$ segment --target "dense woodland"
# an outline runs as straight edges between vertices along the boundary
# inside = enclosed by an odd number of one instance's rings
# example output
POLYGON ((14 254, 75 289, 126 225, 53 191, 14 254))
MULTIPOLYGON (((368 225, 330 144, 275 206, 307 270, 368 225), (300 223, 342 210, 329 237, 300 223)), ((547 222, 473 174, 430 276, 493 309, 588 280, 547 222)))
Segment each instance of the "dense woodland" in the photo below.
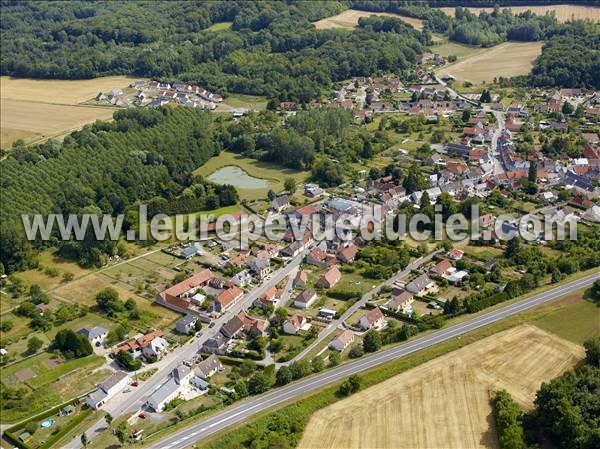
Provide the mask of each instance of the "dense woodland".
MULTIPOLYGON (((574 57, 559 49, 561 40, 544 51, 543 65, 539 65, 538 73, 550 68, 548 77, 534 76, 531 80, 537 84, 553 84, 598 86, 597 65, 591 62, 578 66, 573 76, 563 75, 571 72, 572 61, 598 61, 598 27, 584 22, 560 24, 551 16, 537 16, 527 13, 516 15, 498 10, 478 16, 458 7, 455 19, 437 10, 406 1, 356 1, 333 2, 314 1, 282 2, 68 2, 3 2, 0 33, 3 51, 0 60, 2 74, 40 78, 80 79, 112 74, 125 74, 201 84, 224 95, 230 92, 264 95, 274 99, 306 102, 318 98, 331 83, 354 76, 363 76, 392 71, 407 75, 420 52, 430 43, 430 31, 445 34, 452 40, 475 45, 490 46, 508 40, 543 40, 566 36, 585 40, 574 57), (362 25, 353 30, 317 30, 309 22, 339 13, 349 7, 372 11, 394 12, 424 19, 426 31, 421 33, 397 19, 389 19, 384 27, 362 25), (225 21, 233 22, 230 30, 218 32, 210 31, 210 25, 225 21)), ((484 6, 518 4, 523 2, 500 2, 472 1, 462 5, 484 6)), ((430 1, 431 6, 453 6, 461 3, 449 1, 430 1)))
MULTIPOLYGON (((149 214, 164 213, 185 213, 234 204, 238 201, 236 190, 229 186, 217 186, 192 175, 193 170, 220 151, 220 144, 213 134, 212 117, 210 113, 184 108, 164 108, 160 110, 140 109, 126 110, 115 112, 114 122, 97 122, 67 136, 62 144, 51 140, 34 147, 14 146, 6 160, 2 161, 2 209, 0 213, 0 259, 6 271, 22 270, 34 263, 33 248, 25 238, 19 214, 80 214, 84 213, 107 214, 127 213, 126 226, 137 222, 134 211, 129 211, 137 201, 147 201, 149 214)), ((61 242, 61 252, 85 265, 103 265, 105 254, 115 254, 115 243, 109 240, 98 242, 91 235, 82 242, 61 242)), ((58 244, 57 239, 44 244, 58 244)))

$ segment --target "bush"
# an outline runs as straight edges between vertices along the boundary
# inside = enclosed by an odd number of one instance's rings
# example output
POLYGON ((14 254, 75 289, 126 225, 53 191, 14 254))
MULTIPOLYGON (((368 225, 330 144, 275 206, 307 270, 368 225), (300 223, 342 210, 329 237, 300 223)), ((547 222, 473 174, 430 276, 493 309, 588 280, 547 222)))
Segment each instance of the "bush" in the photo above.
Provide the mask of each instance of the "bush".
POLYGON ((352 375, 345 381, 341 384, 338 390, 338 393, 343 396, 348 396, 360 390, 361 382, 360 377, 356 375, 352 375))
POLYGON ((363 356, 364 354, 364 350, 362 345, 360 344, 356 344, 350 349, 349 354, 348 354, 350 358, 359 358, 363 356))

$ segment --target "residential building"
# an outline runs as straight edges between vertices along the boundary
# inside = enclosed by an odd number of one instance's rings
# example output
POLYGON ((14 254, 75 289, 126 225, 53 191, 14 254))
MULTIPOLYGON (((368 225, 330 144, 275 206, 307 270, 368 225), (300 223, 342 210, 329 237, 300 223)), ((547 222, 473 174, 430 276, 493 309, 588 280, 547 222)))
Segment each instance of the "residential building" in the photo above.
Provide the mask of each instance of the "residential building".
POLYGON ((168 346, 168 342, 161 336, 156 336, 146 344, 142 349, 142 354, 146 357, 153 357, 160 358, 165 352, 168 346))
POLYGON ((92 328, 84 328, 80 329, 77 333, 84 336, 88 340, 92 346, 101 346, 104 342, 109 332, 108 330, 101 326, 97 326, 92 328))
POLYGON ((247 286, 252 280, 252 276, 250 272, 247 270, 242 270, 236 274, 231 278, 231 282, 237 286, 238 287, 243 288, 247 286))
POLYGON ((263 258, 255 257, 252 261, 250 267, 251 269, 256 275, 261 280, 266 278, 270 274, 271 270, 270 262, 268 258, 263 258))
POLYGON ((312 290, 308 289, 303 291, 298 295, 294 299, 294 304, 293 302, 294 307, 301 308, 309 308, 314 302, 317 298, 317 293, 312 290))
POLYGON ((407 291, 403 290, 399 292, 393 293, 391 298, 386 305, 388 309, 393 311, 403 313, 408 315, 412 314, 413 310, 412 305, 414 301, 413 295, 407 291))
POLYGON ((422 296, 435 290, 437 286, 426 274, 423 274, 418 277, 406 285, 406 290, 411 293, 418 296, 422 296))
POLYGON ((220 360, 214 355, 211 355, 205 359, 198 364, 195 369, 195 375, 203 379, 208 379, 213 375, 224 370, 224 368, 220 360))
POLYGON ((304 330, 309 329, 311 325, 309 324, 304 316, 299 314, 292 314, 283 324, 283 332, 287 334, 294 335, 300 330, 304 330))
POLYGON ((264 336, 269 325, 269 321, 265 319, 254 317, 250 315, 245 311, 242 310, 237 316, 242 321, 244 333, 250 337, 264 336))
POLYGON ((146 402, 146 405, 153 410, 158 413, 162 412, 165 405, 180 395, 180 386, 174 378, 170 378, 170 379, 153 392, 146 402))
POLYGON ((386 323, 385 318, 379 307, 375 307, 375 308, 369 311, 361 318, 359 322, 361 329, 365 330, 374 329, 380 329, 385 326, 386 323))
POLYGON ((340 334, 329 344, 329 348, 338 352, 342 352, 355 340, 355 336, 353 332, 349 330, 345 330, 340 334))
POLYGON ((234 316, 221 327, 220 332, 226 337, 230 339, 235 338, 240 335, 244 328, 244 324, 239 316, 234 316))
POLYGON ((185 335, 189 335, 194 330, 198 320, 197 316, 189 314, 177 320, 175 327, 177 332, 185 335))
POLYGON ((441 260, 435 264, 431 271, 435 274, 442 276, 445 275, 452 266, 451 262, 446 259, 441 260))
POLYGON ((338 259, 345 263, 348 263, 353 262, 358 252, 358 248, 356 245, 352 244, 348 246, 343 248, 338 251, 338 259))
POLYGON ((333 266, 328 269, 326 273, 324 273, 318 281, 317 284, 322 287, 328 289, 334 287, 338 283, 341 278, 341 272, 337 266, 333 266))
POLYGON ((236 285, 225 290, 219 294, 215 300, 213 305, 214 311, 219 313, 223 313, 227 311, 237 300, 243 296, 243 291, 239 288, 236 285))
POLYGON ((203 345, 201 351, 207 353, 224 355, 228 353, 229 347, 230 339, 226 337, 221 333, 219 333, 214 336, 206 340, 206 341, 203 345))
POLYGON ((305 287, 308 277, 307 272, 303 270, 299 270, 293 282, 293 286, 294 288, 299 287, 305 287))
POLYGON ((97 389, 86 397, 86 404, 91 408, 96 410, 102 406, 106 401, 112 397, 122 389, 129 383, 130 377, 128 374, 122 371, 118 371, 110 376, 110 377, 100 384, 99 384, 97 389))
POLYGON ((271 209, 276 212, 280 212, 290 206, 290 204, 288 195, 280 195, 271 201, 271 209))

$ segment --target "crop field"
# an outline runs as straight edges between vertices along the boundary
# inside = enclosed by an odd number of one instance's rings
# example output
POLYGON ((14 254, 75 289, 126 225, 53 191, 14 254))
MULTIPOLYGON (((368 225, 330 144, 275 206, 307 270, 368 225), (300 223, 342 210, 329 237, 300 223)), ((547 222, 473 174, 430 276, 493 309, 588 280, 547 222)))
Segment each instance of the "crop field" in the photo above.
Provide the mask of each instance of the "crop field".
POLYGON ((475 83, 490 82, 496 77, 509 77, 528 74, 533 66, 533 62, 541 53, 542 42, 530 42, 524 43, 508 42, 493 47, 486 51, 482 52, 461 60, 456 63, 441 68, 436 72, 439 74, 444 74, 448 73, 454 76, 459 82, 468 81, 475 83))
POLYGON ((317 29, 329 29, 334 28, 351 29, 357 27, 359 18, 374 15, 392 17, 396 17, 401 19, 415 28, 419 30, 423 28, 423 22, 419 19, 414 18, 391 13, 376 13, 349 9, 337 15, 322 19, 313 23, 317 29))
MULTIPOLYGON (((534 13, 542 16, 548 12, 554 11, 559 22, 565 22, 573 18, 578 19, 592 19, 596 21, 600 21, 600 8, 591 6, 579 5, 562 4, 560 5, 529 6, 518 6, 504 7, 500 9, 509 9, 515 14, 521 13, 530 10, 534 13)), ((492 12, 494 8, 484 8, 470 7, 469 10, 477 14, 481 11, 492 12)), ((443 12, 454 17, 455 12, 455 8, 451 7, 443 7, 445 8, 440 8, 443 12)))
POLYGON ((299 446, 301 448, 429 448, 498 448, 490 403, 490 391, 505 388, 521 406, 530 409, 536 391, 542 383, 560 375, 583 358, 584 352, 582 347, 529 325, 522 325, 484 339, 398 375, 321 410, 311 417, 299 446))
POLYGON ((22 139, 27 143, 49 137, 58 137, 98 119, 103 120, 110 119, 115 109, 110 107, 102 107, 80 104, 91 99, 100 91, 106 91, 116 87, 125 87, 131 82, 131 78, 119 76, 85 80, 40 80, 0 77, 1 138, 0 143, 3 148, 8 148, 16 139, 22 139))

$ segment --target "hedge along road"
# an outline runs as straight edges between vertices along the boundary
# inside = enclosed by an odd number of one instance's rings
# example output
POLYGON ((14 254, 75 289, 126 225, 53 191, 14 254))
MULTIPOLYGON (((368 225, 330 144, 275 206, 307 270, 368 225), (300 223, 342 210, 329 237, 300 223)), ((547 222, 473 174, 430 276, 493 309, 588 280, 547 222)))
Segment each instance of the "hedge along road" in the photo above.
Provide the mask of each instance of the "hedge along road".
POLYGON ((340 381, 351 375, 376 367, 382 364, 448 340, 553 300, 571 292, 591 285, 595 280, 600 279, 600 271, 582 278, 522 300, 469 320, 440 330, 408 343, 397 346, 312 376, 248 400, 199 422, 194 423, 148 446, 152 449, 181 449, 208 437, 232 425, 243 421, 272 407, 340 381))

